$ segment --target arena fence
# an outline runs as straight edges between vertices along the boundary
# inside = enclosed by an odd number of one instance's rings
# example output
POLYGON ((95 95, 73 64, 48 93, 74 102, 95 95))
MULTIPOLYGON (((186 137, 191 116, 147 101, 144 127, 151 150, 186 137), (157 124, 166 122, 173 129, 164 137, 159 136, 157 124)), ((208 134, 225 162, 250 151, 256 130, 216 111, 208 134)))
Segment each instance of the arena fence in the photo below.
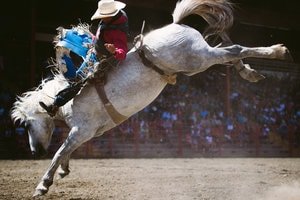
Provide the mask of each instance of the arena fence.
MULTIPOLYGON (((202 134, 194 135, 190 126, 186 123, 178 121, 174 122, 171 127, 163 127, 161 121, 149 121, 146 128, 141 127, 141 121, 137 120, 133 119, 123 123, 122 125, 111 130, 99 137, 93 139, 87 142, 77 149, 72 155, 73 158, 145 158, 182 157, 300 157, 300 152, 299 147, 294 143, 296 134, 291 129, 286 137, 282 137, 277 133, 271 131, 267 137, 262 136, 259 124, 252 124, 251 129, 246 133, 242 133, 241 127, 237 127, 234 132, 230 133, 230 138, 222 125, 211 128, 210 134, 202 134)), ((1 137, 0 144, 0 158, 19 159, 30 159, 31 155, 28 143, 28 137, 25 132, 24 134, 15 134, 11 137, 1 137)), ((52 158, 55 153, 66 137, 69 130, 65 124, 60 121, 56 121, 57 126, 54 132, 48 154, 45 158, 52 158)))

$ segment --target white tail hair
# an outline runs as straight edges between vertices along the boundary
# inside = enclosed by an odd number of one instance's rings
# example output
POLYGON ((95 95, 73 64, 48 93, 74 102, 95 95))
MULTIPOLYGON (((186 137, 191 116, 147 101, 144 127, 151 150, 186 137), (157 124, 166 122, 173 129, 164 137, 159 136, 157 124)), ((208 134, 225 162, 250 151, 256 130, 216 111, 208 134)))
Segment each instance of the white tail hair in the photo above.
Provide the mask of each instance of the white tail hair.
POLYGON ((177 2, 176 6, 173 12, 173 23, 180 24, 184 18, 194 14, 200 16, 208 23, 209 27, 205 31, 206 35, 216 34, 221 33, 232 26, 233 22, 233 14, 232 3, 226 0, 183 0, 177 2))

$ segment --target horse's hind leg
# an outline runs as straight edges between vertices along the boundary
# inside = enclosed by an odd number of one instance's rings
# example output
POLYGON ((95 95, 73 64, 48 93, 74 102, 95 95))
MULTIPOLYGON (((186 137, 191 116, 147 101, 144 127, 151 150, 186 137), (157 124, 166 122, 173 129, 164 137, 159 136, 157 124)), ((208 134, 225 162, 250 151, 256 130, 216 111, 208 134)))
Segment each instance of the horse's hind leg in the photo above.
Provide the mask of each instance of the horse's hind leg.
MULTIPOLYGON (((225 47, 218 48, 214 48, 214 51, 212 52, 214 56, 214 61, 213 59, 214 64, 223 64, 231 62, 232 63, 237 65, 241 70, 238 72, 241 72, 244 77, 244 78, 249 79, 250 74, 252 70, 249 65, 243 65, 240 60, 245 58, 252 57, 256 58, 277 59, 291 59, 288 49, 284 46, 280 44, 279 44, 268 47, 246 47, 239 45, 233 45, 225 47), (243 67, 245 67, 245 70, 243 70, 243 67)), ((259 77, 254 77, 254 83, 256 78, 258 78, 259 77)))
POLYGON ((265 77, 257 72, 257 71, 251 68, 249 64, 244 64, 240 59, 239 61, 233 62, 232 62, 235 68, 243 79, 247 80, 251 82, 258 82, 260 80, 264 79, 265 77))
MULTIPOLYGON (((244 64, 242 60, 238 60, 232 62, 235 68, 243 79, 247 80, 251 82, 256 82, 265 78, 264 76, 260 74, 255 70, 251 68, 249 64, 244 64)), ((233 43, 227 34, 227 33, 224 32, 220 34, 220 36, 223 42, 221 43, 226 46, 233 45, 233 43)))
POLYGON ((227 47, 217 48, 220 49, 216 51, 217 56, 219 56, 219 61, 220 59, 223 63, 228 62, 236 61, 249 57, 261 58, 272 59, 288 60, 292 59, 287 48, 281 44, 276 44, 278 45, 273 45, 269 47, 246 47, 239 45, 232 45, 227 47))
POLYGON ((36 188, 35 192, 33 196, 39 196, 43 195, 48 192, 49 187, 52 185, 55 172, 59 166, 59 165, 63 163, 65 159, 67 159, 71 153, 75 150, 83 143, 87 141, 92 138, 94 134, 86 134, 88 131, 84 130, 84 134, 78 130, 78 127, 73 127, 69 135, 65 141, 56 153, 52 160, 52 161, 48 169, 42 178, 42 179, 36 188))
POLYGON ((60 166, 60 168, 58 172, 58 178, 61 179, 68 175, 70 173, 69 164, 70 155, 68 155, 62 162, 60 166))

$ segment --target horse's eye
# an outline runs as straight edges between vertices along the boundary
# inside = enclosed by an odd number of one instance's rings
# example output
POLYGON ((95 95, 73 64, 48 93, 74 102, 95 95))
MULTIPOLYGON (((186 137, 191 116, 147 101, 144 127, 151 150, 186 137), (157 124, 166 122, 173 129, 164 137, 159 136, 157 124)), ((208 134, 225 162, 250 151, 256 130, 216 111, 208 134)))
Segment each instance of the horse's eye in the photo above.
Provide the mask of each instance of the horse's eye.
POLYGON ((25 125, 25 129, 28 129, 26 130, 30 129, 31 125, 30 123, 25 123, 24 127, 25 125))

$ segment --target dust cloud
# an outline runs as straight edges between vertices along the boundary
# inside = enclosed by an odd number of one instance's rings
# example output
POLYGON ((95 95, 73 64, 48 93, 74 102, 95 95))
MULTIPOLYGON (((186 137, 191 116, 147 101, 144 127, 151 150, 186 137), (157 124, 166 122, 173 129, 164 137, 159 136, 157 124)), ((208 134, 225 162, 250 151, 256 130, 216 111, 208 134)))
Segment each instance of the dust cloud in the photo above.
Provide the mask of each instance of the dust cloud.
POLYGON ((279 186, 274 187, 269 190, 265 194, 260 200, 300 200, 300 186, 299 182, 294 182, 290 184, 283 184, 279 186))

